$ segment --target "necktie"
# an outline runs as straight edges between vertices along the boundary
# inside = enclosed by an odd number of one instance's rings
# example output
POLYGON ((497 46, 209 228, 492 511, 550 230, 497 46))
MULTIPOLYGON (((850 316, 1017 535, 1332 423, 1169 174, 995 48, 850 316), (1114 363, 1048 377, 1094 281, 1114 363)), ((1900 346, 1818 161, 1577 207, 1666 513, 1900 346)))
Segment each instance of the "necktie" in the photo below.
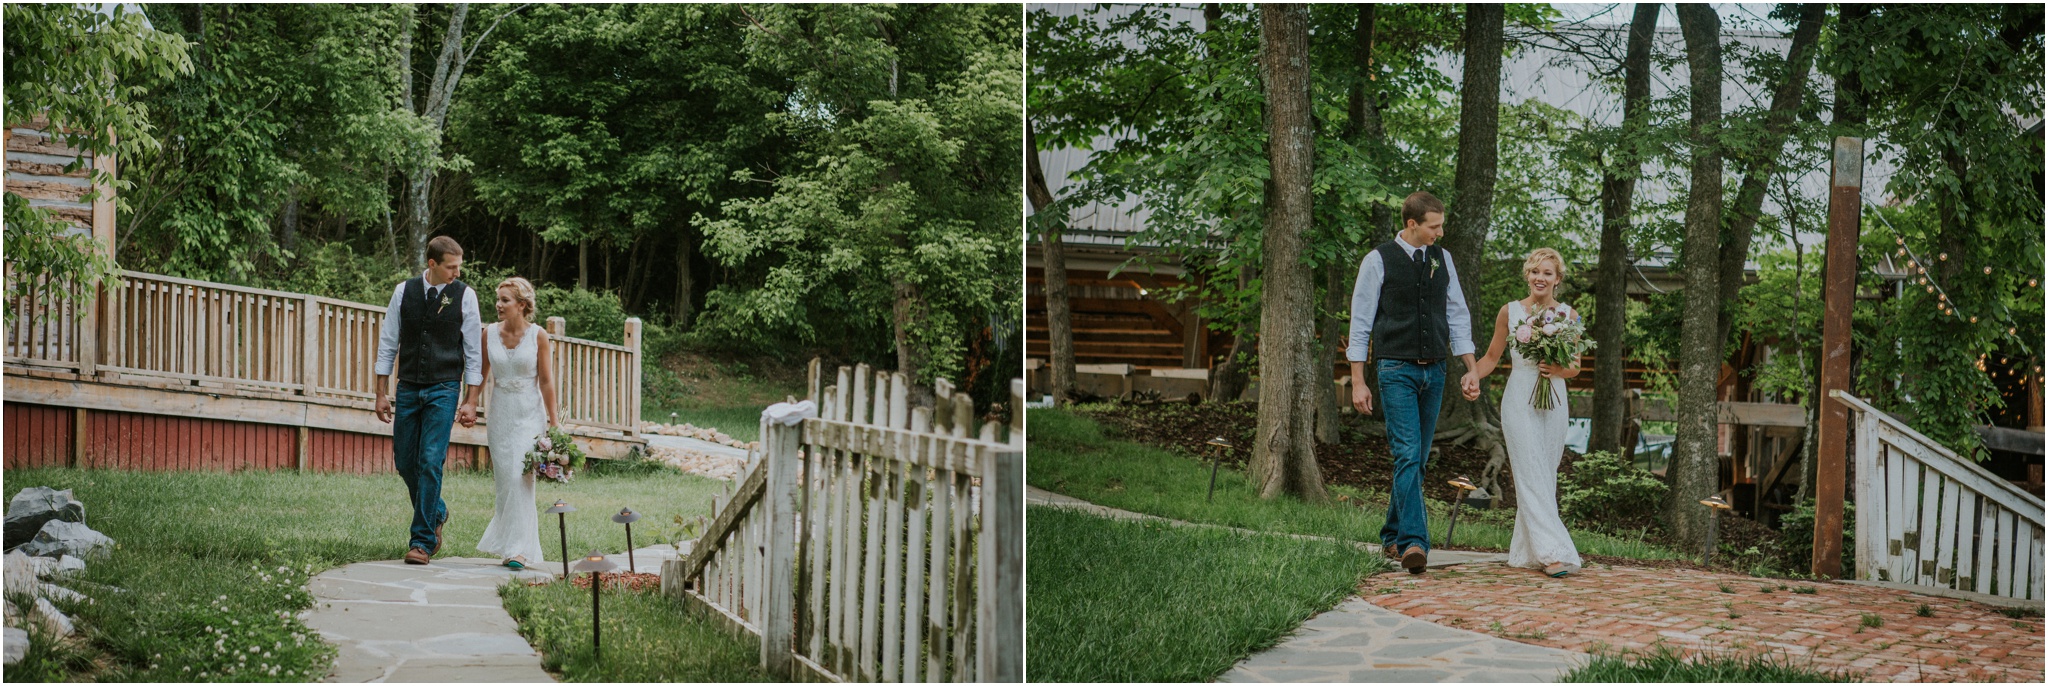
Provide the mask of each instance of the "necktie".
POLYGON ((1424 250, 1419 248, 1414 253, 1413 258, 1414 264, 1421 265, 1424 261, 1424 250))

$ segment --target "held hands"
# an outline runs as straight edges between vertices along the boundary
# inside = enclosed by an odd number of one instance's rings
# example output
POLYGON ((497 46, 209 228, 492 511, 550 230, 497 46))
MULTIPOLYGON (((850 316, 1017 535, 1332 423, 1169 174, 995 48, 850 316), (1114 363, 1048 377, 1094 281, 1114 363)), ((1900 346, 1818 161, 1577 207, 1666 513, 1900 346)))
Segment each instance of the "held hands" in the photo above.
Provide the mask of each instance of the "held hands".
POLYGON ((1462 376, 1460 384, 1461 393, 1466 401, 1473 401, 1478 399, 1480 394, 1479 375, 1474 371, 1468 371, 1462 376))
POLYGON ((459 406, 457 414, 457 422, 466 428, 471 427, 475 424, 477 417, 476 405, 472 402, 464 402, 459 406))

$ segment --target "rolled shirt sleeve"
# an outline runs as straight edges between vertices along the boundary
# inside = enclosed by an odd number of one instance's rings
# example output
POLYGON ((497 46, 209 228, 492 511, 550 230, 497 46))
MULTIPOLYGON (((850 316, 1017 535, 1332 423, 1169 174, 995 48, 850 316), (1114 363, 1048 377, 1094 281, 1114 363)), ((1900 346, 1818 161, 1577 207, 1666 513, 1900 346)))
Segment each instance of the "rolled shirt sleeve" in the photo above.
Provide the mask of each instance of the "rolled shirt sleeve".
POLYGON ((374 365, 374 373, 379 376, 388 376, 392 374, 400 343, 400 335, 401 305, 405 284, 402 280, 394 290, 388 305, 386 316, 381 325, 379 334, 376 359, 374 365))
POLYGON ((465 288, 463 302, 464 384, 470 386, 480 385, 482 381, 482 329, 478 299, 474 288, 465 288))
POLYGON ((1349 344, 1346 350, 1346 359, 1355 362, 1366 361, 1371 331, 1384 278, 1384 268, 1378 250, 1372 250, 1361 260, 1351 301, 1351 315, 1349 331, 1349 344))
POLYGON ((1466 300, 1461 288, 1457 270, 1451 257, 1450 251, 1442 251, 1449 280, 1448 292, 1446 299, 1446 313, 1449 326, 1451 355, 1455 357, 1475 353, 1475 347, 1471 339, 1472 323, 1466 300))

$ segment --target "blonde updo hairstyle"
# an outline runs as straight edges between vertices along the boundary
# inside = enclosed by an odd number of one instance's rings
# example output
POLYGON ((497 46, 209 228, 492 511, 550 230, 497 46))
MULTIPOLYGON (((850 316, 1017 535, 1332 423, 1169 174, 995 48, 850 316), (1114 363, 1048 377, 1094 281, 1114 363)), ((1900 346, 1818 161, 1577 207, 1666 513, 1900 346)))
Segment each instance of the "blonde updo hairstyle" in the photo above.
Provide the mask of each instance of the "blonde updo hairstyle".
POLYGON ((1560 254, 1553 249, 1545 247, 1534 250, 1526 258, 1523 267, 1523 272, 1525 276, 1530 273, 1544 261, 1551 261, 1560 284, 1565 280, 1567 268, 1560 254))
POLYGON ((497 286, 497 290, 502 291, 510 288, 514 300, 524 308, 527 321, 534 322, 537 315, 537 311, 534 288, 530 282, 522 277, 515 276, 506 279, 497 286))

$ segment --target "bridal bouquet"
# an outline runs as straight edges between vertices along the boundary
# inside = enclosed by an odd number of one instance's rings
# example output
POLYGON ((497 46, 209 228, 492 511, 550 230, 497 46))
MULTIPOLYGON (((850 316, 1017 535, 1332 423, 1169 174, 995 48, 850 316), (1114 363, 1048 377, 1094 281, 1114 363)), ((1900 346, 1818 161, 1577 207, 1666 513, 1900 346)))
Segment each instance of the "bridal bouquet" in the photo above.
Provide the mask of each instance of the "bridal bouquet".
POLYGON ((547 432, 537 439, 533 450, 525 455, 526 470, 533 473, 538 477, 565 483, 572 479, 576 470, 584 466, 586 456, 575 443, 570 435, 558 428, 550 427, 547 432))
MULTIPOLYGON (((1586 352, 1594 348, 1595 342, 1589 338, 1581 319, 1569 305, 1560 303, 1528 316, 1514 331, 1512 345, 1515 352, 1535 363, 1563 367, 1570 366, 1586 352)), ((1541 382, 1540 377, 1531 396, 1532 407, 1541 410, 1553 409, 1556 404, 1551 384, 1541 382)))

